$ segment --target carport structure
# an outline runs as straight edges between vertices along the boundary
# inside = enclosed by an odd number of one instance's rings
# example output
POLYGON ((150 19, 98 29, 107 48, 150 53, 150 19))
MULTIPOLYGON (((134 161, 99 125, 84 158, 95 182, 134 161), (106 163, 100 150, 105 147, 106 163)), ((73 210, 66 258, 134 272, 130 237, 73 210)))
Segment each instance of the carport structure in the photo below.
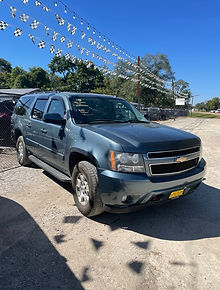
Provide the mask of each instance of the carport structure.
POLYGON ((2 101, 9 100, 16 101, 22 96, 27 94, 40 92, 40 89, 38 88, 27 88, 25 89, 0 89, 0 102, 2 101))

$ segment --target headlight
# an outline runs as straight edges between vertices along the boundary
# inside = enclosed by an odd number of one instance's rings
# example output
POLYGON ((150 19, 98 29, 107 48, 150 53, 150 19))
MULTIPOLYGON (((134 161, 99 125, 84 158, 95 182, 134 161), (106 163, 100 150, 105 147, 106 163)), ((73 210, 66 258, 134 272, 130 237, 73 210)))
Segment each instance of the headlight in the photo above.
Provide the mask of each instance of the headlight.
POLYGON ((131 153, 126 153, 120 152, 110 151, 109 156, 110 166, 113 171, 126 172, 141 173, 145 172, 143 157, 141 154, 131 153))

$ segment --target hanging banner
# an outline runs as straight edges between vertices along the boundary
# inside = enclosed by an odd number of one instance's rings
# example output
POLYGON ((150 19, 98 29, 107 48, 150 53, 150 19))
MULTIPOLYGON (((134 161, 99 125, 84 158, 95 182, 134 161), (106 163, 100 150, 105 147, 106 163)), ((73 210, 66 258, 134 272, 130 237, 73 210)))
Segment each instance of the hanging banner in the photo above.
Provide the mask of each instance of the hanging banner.
POLYGON ((185 98, 176 98, 175 103, 177 106, 184 106, 185 104, 185 98))

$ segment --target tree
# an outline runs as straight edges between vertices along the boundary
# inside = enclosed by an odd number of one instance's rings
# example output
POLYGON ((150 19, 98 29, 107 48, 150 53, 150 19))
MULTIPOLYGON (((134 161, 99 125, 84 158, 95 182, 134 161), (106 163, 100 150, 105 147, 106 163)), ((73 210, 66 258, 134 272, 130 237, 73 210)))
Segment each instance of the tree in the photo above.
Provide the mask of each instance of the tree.
POLYGON ((13 86, 13 88, 29 88, 30 86, 30 80, 27 73, 22 73, 18 75, 17 76, 14 81, 13 86))
POLYGON ((99 87, 103 87, 104 85, 104 78, 103 73, 102 73, 98 70, 100 69, 94 68, 94 65, 91 61, 91 64, 88 68, 88 63, 76 60, 75 62, 76 70, 74 74, 70 74, 68 75, 67 84, 71 89, 77 92, 81 92, 88 93, 92 90, 93 90, 99 87))
POLYGON ((65 60, 67 59, 63 56, 60 57, 54 56, 51 62, 48 66, 51 71, 54 75, 56 73, 62 74, 65 80, 66 80, 69 74, 73 74, 74 73, 76 69, 76 65, 70 60, 65 60))
POLYGON ((10 84, 10 73, 9 73, 5 71, 6 72, 1 72, 0 75, 0 88, 3 89, 9 88, 11 87, 10 84))
POLYGON ((50 87, 49 76, 47 72, 45 70, 40 67, 32 67, 29 72, 28 75, 28 77, 30 81, 30 86, 33 88, 37 88, 50 87))
MULTIPOLYGON (((168 59, 167 55, 163 54, 155 54, 157 55, 146 54, 145 56, 141 58, 141 62, 147 69, 142 68, 144 69, 146 73, 149 72, 150 72, 166 81, 170 80, 174 80, 174 72, 172 71, 170 63, 168 59)), ((152 79, 149 75, 149 78, 155 81, 156 81, 153 77, 152 79)))
POLYGON ((177 80, 179 81, 174 82, 174 87, 175 91, 179 92, 180 93, 189 94, 190 96, 190 92, 189 83, 181 79, 177 80))
MULTIPOLYGON (((18 80, 20 75, 25 76, 23 75, 27 75, 27 72, 22 68, 17 66, 13 68, 11 72, 10 79, 11 87, 13 88, 17 88, 15 87, 19 88, 18 87, 17 85, 19 84, 15 84, 15 80, 17 79, 16 83, 18 80)), ((23 77, 19 78, 22 79, 22 78, 23 77)), ((19 87, 20 89, 20 86, 19 87)))
POLYGON ((210 111, 211 110, 217 110, 220 106, 220 99, 217 97, 215 97, 213 98, 206 103, 206 110, 210 111))
POLYGON ((198 102, 195 106, 195 108, 199 110, 200 111, 206 110, 206 104, 203 102, 199 103, 198 102))
POLYGON ((11 73, 12 68, 11 63, 6 60, 2 58, 0 58, 0 73, 5 72, 11 73))

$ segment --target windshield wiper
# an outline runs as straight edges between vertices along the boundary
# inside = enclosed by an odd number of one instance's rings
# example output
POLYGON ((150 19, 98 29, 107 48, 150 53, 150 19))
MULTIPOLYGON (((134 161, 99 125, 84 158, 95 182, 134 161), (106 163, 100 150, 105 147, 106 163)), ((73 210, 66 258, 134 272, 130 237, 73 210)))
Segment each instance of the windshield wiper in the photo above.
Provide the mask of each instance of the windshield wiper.
POLYGON ((126 123, 151 123, 148 121, 134 120, 123 120, 125 121, 120 120, 122 121, 118 120, 115 122, 126 123))
POLYGON ((114 123, 117 121, 110 119, 104 119, 106 120, 99 119, 101 120, 96 120, 88 122, 87 124, 104 123, 114 123))

